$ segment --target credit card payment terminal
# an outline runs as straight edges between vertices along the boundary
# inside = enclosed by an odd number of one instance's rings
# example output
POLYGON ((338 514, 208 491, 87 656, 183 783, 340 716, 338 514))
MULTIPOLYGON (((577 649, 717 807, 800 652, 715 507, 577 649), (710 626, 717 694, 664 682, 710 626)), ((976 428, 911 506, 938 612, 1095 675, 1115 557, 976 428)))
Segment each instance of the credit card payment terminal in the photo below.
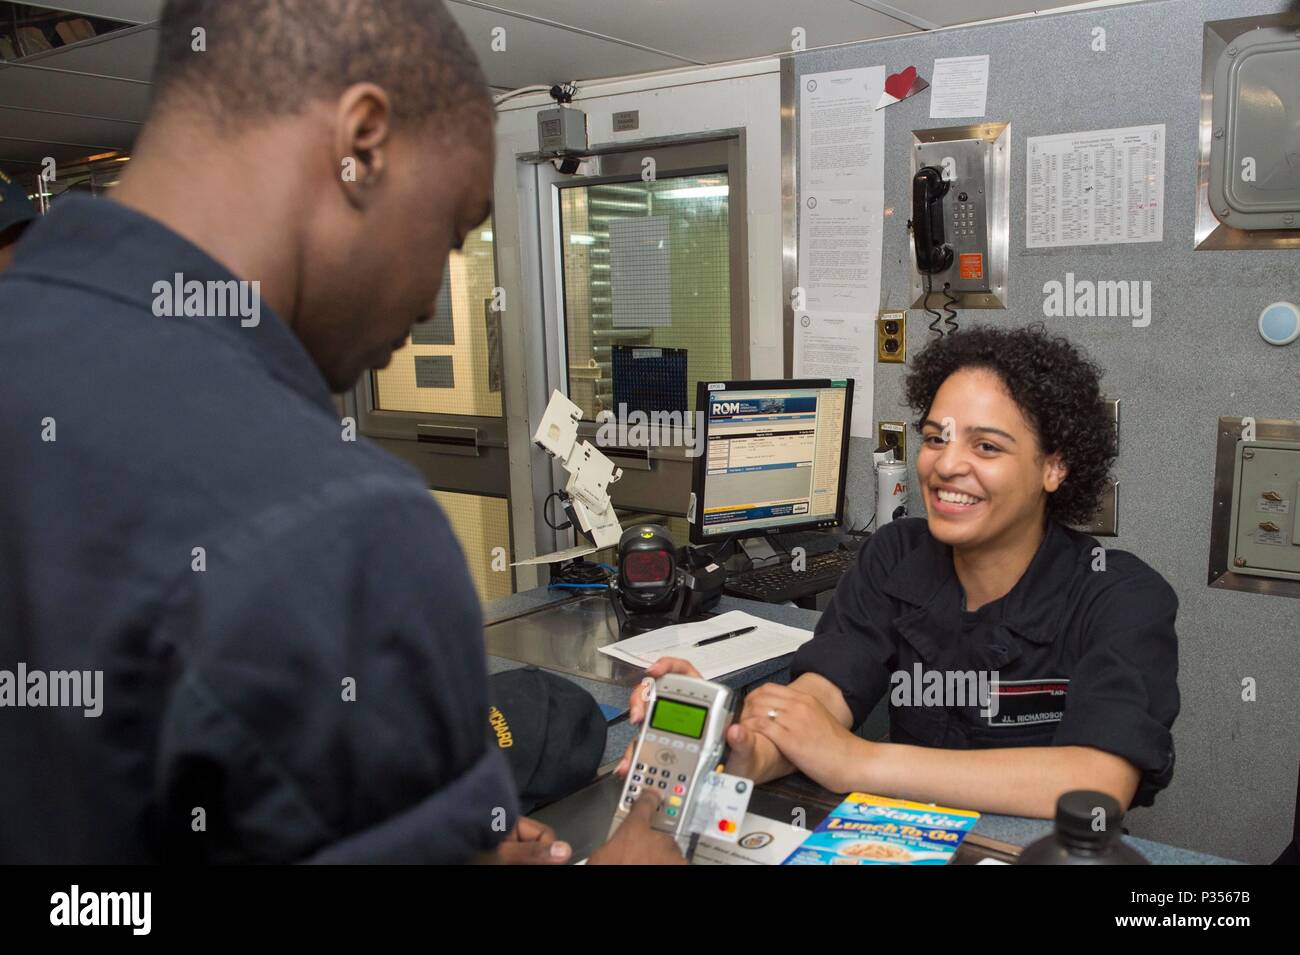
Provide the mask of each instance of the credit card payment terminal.
POLYGON ((666 674, 650 685, 652 694, 609 834, 615 833, 644 789, 655 789, 662 798, 651 827, 672 835, 685 852, 690 839, 691 814, 697 802, 703 780, 724 759, 725 731, 732 720, 735 696, 727 686, 678 674, 666 674))

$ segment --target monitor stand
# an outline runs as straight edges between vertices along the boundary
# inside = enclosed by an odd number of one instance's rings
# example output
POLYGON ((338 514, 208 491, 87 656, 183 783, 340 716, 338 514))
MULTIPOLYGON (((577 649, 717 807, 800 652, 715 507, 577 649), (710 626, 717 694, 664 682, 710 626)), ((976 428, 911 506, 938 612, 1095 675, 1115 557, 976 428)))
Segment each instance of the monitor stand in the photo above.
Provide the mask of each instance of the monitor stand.
POLYGON ((773 557, 782 552, 773 547, 770 539, 765 536, 756 536, 738 540, 737 545, 751 561, 756 563, 773 557))

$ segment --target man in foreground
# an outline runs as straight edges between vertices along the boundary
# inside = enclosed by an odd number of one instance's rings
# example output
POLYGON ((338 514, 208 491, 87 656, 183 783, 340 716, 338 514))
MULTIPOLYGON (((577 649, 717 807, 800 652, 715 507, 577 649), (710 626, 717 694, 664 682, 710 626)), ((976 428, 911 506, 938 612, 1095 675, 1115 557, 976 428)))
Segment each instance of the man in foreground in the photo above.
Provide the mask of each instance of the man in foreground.
MULTIPOLYGON (((489 854, 503 861, 566 862, 570 850, 542 826, 520 819, 507 764, 485 738, 486 679, 479 606, 457 542, 417 473, 368 443, 348 440, 330 397, 384 364, 436 297, 446 257, 489 212, 494 114, 482 75, 460 32, 438 0, 171 0, 162 14, 153 108, 119 188, 109 200, 65 199, 26 236, 0 297, 0 443, 9 451, 0 472, 0 662, 24 671, 22 707, 0 695, 1 862, 463 862, 489 854)), ((603 855, 678 861, 643 823, 603 855)))

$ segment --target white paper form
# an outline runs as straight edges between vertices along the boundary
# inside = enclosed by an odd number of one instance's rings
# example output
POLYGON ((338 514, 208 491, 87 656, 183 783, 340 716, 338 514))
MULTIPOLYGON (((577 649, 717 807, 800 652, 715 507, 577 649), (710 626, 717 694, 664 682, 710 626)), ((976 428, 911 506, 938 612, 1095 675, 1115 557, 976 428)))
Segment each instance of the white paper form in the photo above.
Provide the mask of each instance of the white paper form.
POLYGON ((930 118, 945 118, 983 117, 986 112, 990 57, 986 55, 935 59, 932 83, 930 118))
POLYGON ((821 190, 883 192, 884 116, 873 108, 884 90, 885 66, 880 66, 806 75, 801 79, 800 126, 800 186, 804 198, 821 190))
POLYGON ((803 76, 800 122, 799 286, 804 290, 803 307, 811 311, 858 311, 874 317, 879 307, 883 210, 883 159, 884 115, 873 107, 883 90, 885 70, 883 66, 803 76))
POLYGON ((700 622, 666 627, 600 647, 600 652, 643 668, 665 656, 683 659, 691 663, 704 679, 713 679, 795 651, 812 636, 813 632, 771 622, 740 611, 731 611, 700 622), (751 626, 756 628, 751 632, 702 647, 693 646, 698 642, 751 626))
POLYGON ((1028 138, 1027 143, 1027 185, 1026 246, 1034 248, 1163 241, 1165 126, 1161 124, 1028 138))
POLYGON ((794 331, 794 378, 855 378, 853 407, 851 421, 851 435, 855 437, 869 437, 873 434, 872 421, 872 397, 869 378, 864 385, 860 376, 862 366, 872 361, 872 321, 856 314, 829 313, 808 313, 797 316, 794 331))
POLYGON ((883 206, 879 195, 852 191, 835 191, 806 196, 802 208, 799 251, 800 283, 805 292, 805 307, 810 311, 850 312, 875 316, 880 300, 880 270, 883 229, 883 206))
POLYGON ((799 286, 803 293, 801 307, 795 311, 794 376, 855 379, 853 436, 871 435, 873 364, 869 333, 880 302, 884 207, 883 178, 884 112, 874 109, 884 91, 885 66, 809 74, 801 78, 800 128, 799 286), (816 341, 809 341, 810 329, 816 327, 816 341), (831 352, 839 352, 839 361, 829 361, 831 352))

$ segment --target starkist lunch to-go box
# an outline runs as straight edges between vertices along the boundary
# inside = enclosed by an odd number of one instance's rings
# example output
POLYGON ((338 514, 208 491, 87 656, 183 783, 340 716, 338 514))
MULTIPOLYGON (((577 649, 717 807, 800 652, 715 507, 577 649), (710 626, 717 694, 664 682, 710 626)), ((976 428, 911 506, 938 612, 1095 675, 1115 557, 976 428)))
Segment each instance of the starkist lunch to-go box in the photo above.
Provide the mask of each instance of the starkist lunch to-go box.
POLYGON ((861 793, 851 793, 782 864, 793 865, 900 864, 945 864, 949 862, 967 833, 973 828, 980 814, 976 812, 935 806, 861 793))

